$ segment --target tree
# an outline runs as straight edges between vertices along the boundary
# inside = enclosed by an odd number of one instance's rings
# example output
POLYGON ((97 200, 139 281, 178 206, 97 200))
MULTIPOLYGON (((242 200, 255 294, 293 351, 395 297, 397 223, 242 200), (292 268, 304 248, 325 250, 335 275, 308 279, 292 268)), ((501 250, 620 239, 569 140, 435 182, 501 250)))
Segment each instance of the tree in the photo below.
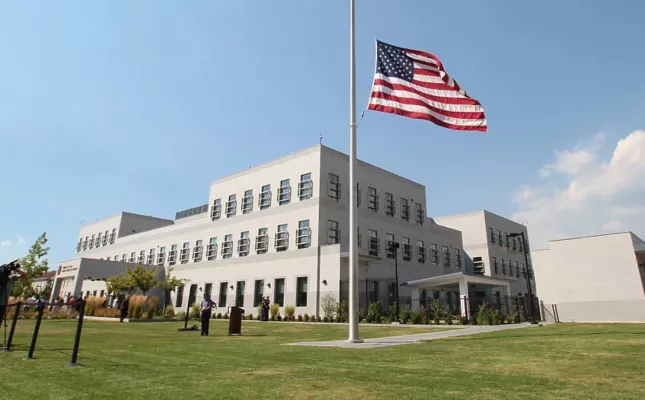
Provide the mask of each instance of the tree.
MULTIPOLYGON (((110 277, 106 279, 106 288, 108 295, 118 298, 118 294, 123 291, 131 292, 133 285, 129 277, 120 275, 116 275, 110 277)), ((111 304, 111 298, 108 302, 108 304, 111 304)))
POLYGON ((170 292, 175 290, 181 286, 185 284, 185 280, 176 278, 177 277, 172 276, 172 272, 175 268, 168 267, 165 280, 157 282, 157 286, 164 291, 164 295, 165 299, 164 300, 163 312, 165 315, 165 309, 168 304, 170 304, 170 292))
POLYGON ((27 256, 23 258, 19 261, 21 269, 25 273, 15 284, 12 291, 12 295, 15 297, 22 297, 34 295, 34 291, 32 286, 34 279, 39 277, 46 273, 49 269, 48 260, 43 258, 47 255, 50 248, 44 246, 47 244, 48 240, 46 236, 46 232, 45 232, 39 236, 31 247, 27 256))
POLYGON ((155 268, 147 269, 140 265, 136 265, 134 269, 128 268, 126 274, 132 285, 138 287, 142 291, 144 296, 146 296, 147 292, 158 284, 155 278, 155 268))

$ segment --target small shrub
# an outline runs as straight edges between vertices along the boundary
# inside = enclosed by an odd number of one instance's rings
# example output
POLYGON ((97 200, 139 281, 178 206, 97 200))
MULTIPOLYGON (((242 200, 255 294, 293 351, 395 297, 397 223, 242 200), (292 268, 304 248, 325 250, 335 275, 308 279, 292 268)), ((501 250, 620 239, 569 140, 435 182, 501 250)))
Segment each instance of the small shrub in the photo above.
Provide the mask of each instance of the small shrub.
POLYGON ((218 319, 222 319, 222 314, 221 313, 217 313, 216 318, 218 319))
POLYGON ((285 316, 288 317, 288 320, 293 320, 294 314, 295 316, 295 310, 296 312, 295 306, 291 305, 287 305, 285 308, 285 316))
POLYGON ((391 323, 391 319, 389 317, 385 316, 381 316, 380 318, 376 323, 382 324, 380 323, 386 324, 391 323))
POLYGON ((193 319, 199 319, 200 307, 198 304, 193 304, 191 307, 191 311, 190 318, 193 319))
POLYGON ((483 303, 479 308, 476 319, 477 319, 477 325, 484 325, 489 324, 489 326, 492 322, 492 316, 490 311, 486 303, 483 303))
POLYGON ((277 318, 273 315, 270 316, 270 321, 275 321, 276 319, 277 318))
POLYGON ((326 315, 323 319, 324 322, 329 322, 329 317, 327 316, 326 315))
POLYGON ((150 318, 157 315, 161 308, 159 305, 160 305, 160 298, 156 296, 152 296, 147 298, 147 310, 150 316, 150 318))
POLYGON ((453 316, 450 312, 446 312, 445 316, 444 318, 447 325, 453 325, 453 316))
POLYGON ((381 312, 381 305, 379 301, 370 304, 367 312, 366 321, 369 323, 378 323, 380 322, 381 312))
POLYGON ((297 320, 301 322, 303 321, 303 316, 299 314, 297 317, 297 320))
POLYGON ((272 303, 270 307, 270 316, 275 318, 278 315, 280 307, 279 304, 275 303, 272 303))
POLYGON ((441 314, 440 316, 441 306, 440 301, 436 298, 433 302, 433 321, 435 325, 439 325, 440 324, 440 320, 441 314))
POLYGON ((229 318, 229 317, 228 313, 225 313, 223 317, 224 319, 228 320, 229 318))
POLYGON ((410 321, 411 317, 411 308, 409 305, 402 308, 399 313, 399 321, 404 324, 406 324, 410 321))
POLYGON ((412 310, 411 313, 411 320, 412 324, 421 324, 422 322, 422 318, 421 313, 415 310, 412 310))
POLYGON ((176 313, 176 318, 178 318, 180 320, 185 320, 186 316, 186 313, 183 311, 179 311, 181 312, 176 313))
POLYGON ((468 324, 468 320, 465 316, 461 316, 459 320, 460 325, 466 325, 468 324))
POLYGON ((321 300, 321 306, 325 317, 329 319, 333 319, 336 315, 338 311, 339 307, 338 301, 334 295, 330 293, 326 293, 321 300))
POLYGON ((249 320, 253 320, 253 314, 249 313, 247 316, 248 321, 249 320))
POLYGON ((282 317, 279 313, 277 316, 277 321, 282 321, 282 317))
POLYGON ((308 314, 304 314, 304 317, 303 318, 305 322, 308 322, 309 320, 309 316, 308 314))

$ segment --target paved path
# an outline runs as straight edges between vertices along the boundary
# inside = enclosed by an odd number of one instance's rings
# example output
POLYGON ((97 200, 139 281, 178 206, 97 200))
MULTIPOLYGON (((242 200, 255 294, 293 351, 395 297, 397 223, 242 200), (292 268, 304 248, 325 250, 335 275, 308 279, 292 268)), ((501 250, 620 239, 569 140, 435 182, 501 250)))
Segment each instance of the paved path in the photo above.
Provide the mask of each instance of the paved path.
POLYGON ((374 348, 409 344, 451 337, 513 329, 523 328, 531 325, 527 323, 522 324, 501 325, 487 326, 473 326, 461 329, 452 329, 444 331, 432 332, 400 336, 395 336, 367 339, 362 343, 350 343, 344 340, 290 343, 286 345, 299 346, 328 347, 351 348, 374 348))

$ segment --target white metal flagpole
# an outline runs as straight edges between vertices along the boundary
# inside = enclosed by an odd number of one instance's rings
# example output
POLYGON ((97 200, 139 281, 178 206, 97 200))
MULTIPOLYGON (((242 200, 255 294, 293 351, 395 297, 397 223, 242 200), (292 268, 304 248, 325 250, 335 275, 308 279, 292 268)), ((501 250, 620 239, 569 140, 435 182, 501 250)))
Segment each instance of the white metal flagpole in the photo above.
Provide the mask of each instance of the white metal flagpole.
POLYGON ((363 341, 359 338, 358 327, 358 268, 357 245, 357 221, 358 217, 357 202, 356 172, 357 166, 356 110, 356 83, 355 60, 355 0, 350 0, 350 110, 350 148, 349 181, 350 196, 349 203, 349 261, 348 265, 349 279, 349 337, 348 341, 352 343, 359 343, 363 341))

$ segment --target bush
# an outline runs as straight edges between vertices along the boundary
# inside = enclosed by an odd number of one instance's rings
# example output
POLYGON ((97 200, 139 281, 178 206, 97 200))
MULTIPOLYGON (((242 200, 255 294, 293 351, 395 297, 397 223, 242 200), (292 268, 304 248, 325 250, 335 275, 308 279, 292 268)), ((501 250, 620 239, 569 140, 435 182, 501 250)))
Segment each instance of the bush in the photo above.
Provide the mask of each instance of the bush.
POLYGON ((308 314, 304 314, 304 318, 303 318, 305 322, 308 322, 309 320, 309 316, 308 314))
POLYGON ((95 316, 99 317, 118 318, 120 317, 120 310, 116 309, 101 308, 97 310, 96 309, 95 316))
POLYGON ((333 319, 336 315, 338 311, 339 307, 338 301, 336 299, 334 295, 330 293, 326 293, 321 300, 321 306, 325 317, 329 319, 333 319))
POLYGON ((445 312, 444 319, 447 325, 453 325, 453 316, 449 310, 448 310, 445 312))
POLYGON ((484 325, 488 324, 488 325, 492 324, 492 316, 490 310, 487 305, 486 303, 483 303, 479 308, 476 319, 477 319, 477 325, 484 325))
POLYGON ((399 313, 399 322, 405 324, 406 324, 410 321, 411 317, 411 307, 408 305, 401 309, 399 313))
POLYGON ((151 316, 148 318, 152 318, 153 316, 157 316, 160 311, 161 311, 160 302, 160 298, 156 296, 152 296, 147 298, 147 308, 148 314, 151 316))
POLYGON ((222 319, 222 313, 217 313, 216 318, 218 319, 222 319))
POLYGON ((369 323, 380 323, 381 305, 379 301, 375 302, 370 304, 367 312, 366 321, 369 323))
POLYGON ((286 320, 294 320, 295 310, 296 312, 295 306, 291 305, 287 305, 285 308, 285 316, 288 317, 284 319, 286 320))
POLYGON ((105 302, 105 297, 89 296, 86 300, 85 311, 85 315, 91 316, 95 316, 98 309, 100 309, 105 302))
POLYGON ((173 306, 171 305, 170 305, 166 307, 165 312, 165 317, 170 318, 176 317, 175 316, 175 310, 173 306))
POLYGON ((225 313, 223 317, 224 319, 228 320, 229 318, 229 317, 228 313, 225 313))
POLYGON ((193 319, 199 319, 200 310, 200 306, 197 304, 193 304, 191 307, 190 318, 193 319))
POLYGON ((297 320, 301 322, 303 321, 303 317, 302 315, 298 315, 297 318, 297 320))
POLYGON ((468 320, 465 316, 461 316, 459 320, 460 325, 466 325, 468 324, 468 320))
POLYGON ((253 315, 254 314, 250 313, 247 315, 247 319, 249 320, 253 320, 253 315))
POLYGON ((279 304, 275 303, 272 303, 270 306, 270 316, 274 318, 278 315, 280 307, 279 304))
POLYGON ((186 316, 186 313, 183 311, 179 311, 181 312, 176 313, 176 317, 180 320, 185 320, 186 316))
POLYGON ((270 317, 270 321, 276 321, 276 316, 272 315, 270 317))
POLYGON ((326 315, 323 319, 324 322, 329 322, 329 319, 326 315))
POLYGON ((261 320, 262 314, 262 306, 261 304, 257 306, 257 319, 260 320, 261 320))
POLYGON ((422 322, 422 317, 420 312, 416 310, 411 310, 410 318, 412 324, 421 324, 422 322))
POLYGON ((433 302, 433 321, 435 325, 439 325, 440 324, 441 310, 441 305, 439 300, 435 299, 433 302))
POLYGON ((282 321, 282 317, 279 313, 277 316, 277 321, 282 321))

